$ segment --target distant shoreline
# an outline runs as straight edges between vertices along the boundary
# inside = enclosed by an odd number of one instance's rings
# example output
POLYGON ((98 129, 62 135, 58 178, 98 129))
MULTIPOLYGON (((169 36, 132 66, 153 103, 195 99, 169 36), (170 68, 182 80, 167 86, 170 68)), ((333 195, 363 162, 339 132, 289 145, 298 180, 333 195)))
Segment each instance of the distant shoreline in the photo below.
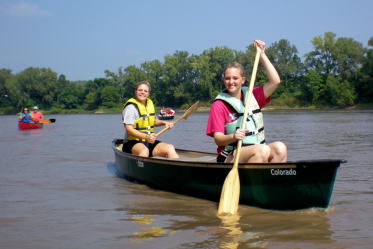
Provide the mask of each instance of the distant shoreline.
MULTIPOLYGON (((319 110, 326 110, 324 111, 331 110, 373 110, 373 105, 353 105, 355 106, 345 107, 333 107, 327 108, 305 107, 297 107, 293 108, 289 107, 266 107, 262 108, 262 111, 266 112, 267 111, 297 111, 302 110, 306 111, 319 110)), ((102 114, 121 113, 118 111, 108 111, 101 109, 99 109, 95 111, 87 111, 68 113, 50 113, 49 111, 45 110, 39 110, 45 115, 52 115, 57 114, 55 115, 68 114, 102 114)), ((212 107, 199 107, 196 111, 196 113, 209 113, 211 108, 212 107)), ((175 109, 176 113, 183 113, 187 110, 185 109, 175 109)), ((4 113, 0 113, 0 115, 19 115, 19 113, 8 114, 4 113)), ((156 109, 156 113, 157 113, 161 110, 156 109)))

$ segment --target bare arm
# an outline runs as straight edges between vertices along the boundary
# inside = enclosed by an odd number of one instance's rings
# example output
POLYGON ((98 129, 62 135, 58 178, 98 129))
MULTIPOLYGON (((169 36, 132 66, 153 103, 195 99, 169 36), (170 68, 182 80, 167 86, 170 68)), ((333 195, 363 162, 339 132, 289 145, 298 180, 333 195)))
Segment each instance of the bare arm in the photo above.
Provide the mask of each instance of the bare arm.
POLYGON ((127 134, 140 139, 145 139, 147 137, 146 134, 139 131, 135 129, 134 130, 134 126, 129 124, 124 124, 124 126, 127 132, 127 134))
POLYGON ((214 132, 213 135, 215 142, 218 146, 225 146, 234 142, 241 140, 245 137, 245 131, 238 128, 234 134, 225 135, 222 133, 218 132, 214 132))
POLYGON ((154 126, 158 127, 159 126, 163 126, 163 125, 167 127, 169 127, 169 129, 173 128, 174 124, 175 123, 169 122, 168 122, 161 120, 156 120, 154 124, 154 126))
POLYGON ((264 42, 259 40, 255 40, 254 43, 256 43, 262 50, 262 52, 260 56, 260 61, 264 68, 269 81, 264 84, 263 89, 265 97, 266 98, 270 97, 277 88, 281 82, 279 75, 275 68, 271 62, 268 58, 265 53, 265 44, 264 42))

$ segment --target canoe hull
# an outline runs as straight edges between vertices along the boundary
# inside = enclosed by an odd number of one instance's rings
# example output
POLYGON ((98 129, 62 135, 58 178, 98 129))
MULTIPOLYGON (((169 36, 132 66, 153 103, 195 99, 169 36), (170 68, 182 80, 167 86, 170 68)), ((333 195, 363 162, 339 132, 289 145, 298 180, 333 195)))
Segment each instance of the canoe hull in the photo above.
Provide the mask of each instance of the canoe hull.
POLYGON ((173 120, 174 118, 174 116, 159 116, 158 119, 161 120, 173 120))
MULTIPOLYGON (((341 160, 319 160, 317 161, 300 161, 283 164, 239 164, 239 173, 241 189, 240 196, 240 204, 275 210, 297 210, 315 207, 320 208, 328 208, 338 167, 340 166, 341 160)), ((152 187, 219 202, 223 184, 233 165, 213 162, 201 162, 181 161, 165 159, 146 158, 124 153, 117 149, 115 144, 121 140, 114 140, 113 145, 118 176, 142 180, 152 187)), ((179 155, 197 157, 212 156, 215 154, 178 150, 179 155)))
POLYGON ((19 130, 25 130, 34 129, 38 129, 43 128, 43 123, 31 123, 19 122, 19 130))

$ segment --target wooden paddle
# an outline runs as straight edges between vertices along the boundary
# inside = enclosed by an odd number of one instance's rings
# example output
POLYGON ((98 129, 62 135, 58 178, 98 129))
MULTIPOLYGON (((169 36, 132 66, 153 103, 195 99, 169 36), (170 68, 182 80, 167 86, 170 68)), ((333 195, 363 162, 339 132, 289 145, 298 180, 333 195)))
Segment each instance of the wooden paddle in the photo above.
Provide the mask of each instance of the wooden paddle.
POLYGON ((52 122, 53 124, 55 121, 55 119, 50 119, 48 120, 44 119, 40 119, 39 121, 40 123, 49 124, 52 122))
MULTIPOLYGON (((238 166, 241 148, 242 146, 242 140, 239 140, 237 145, 236 152, 234 159, 234 164, 232 169, 226 178, 223 187, 219 204, 218 215, 221 215, 226 213, 231 214, 236 214, 239 202, 240 188, 240 184, 238 172, 238 166)), ((259 61, 260 53, 263 51, 256 45, 256 55, 250 83, 248 92, 246 93, 244 113, 241 125, 241 129, 245 130, 248 113, 250 106, 250 101, 256 76, 259 61)))
MULTIPOLYGON (((175 121, 173 123, 175 124, 181 120, 182 119, 188 120, 186 119, 196 111, 198 107, 199 101, 198 101, 190 107, 189 108, 184 114, 175 121)), ((156 134, 156 138, 157 137, 163 133, 165 131, 169 129, 167 126, 166 128, 165 128, 156 134)))

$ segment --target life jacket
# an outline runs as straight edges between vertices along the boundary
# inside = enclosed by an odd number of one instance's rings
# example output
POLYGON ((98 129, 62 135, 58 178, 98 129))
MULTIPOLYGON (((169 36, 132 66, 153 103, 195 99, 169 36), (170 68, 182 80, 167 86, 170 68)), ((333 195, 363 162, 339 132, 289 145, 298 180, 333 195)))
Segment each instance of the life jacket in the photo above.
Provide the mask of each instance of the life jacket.
MULTIPOLYGON (((245 130, 248 130, 242 143, 242 146, 248 146, 256 144, 265 144, 265 137, 263 117, 261 110, 253 94, 251 97, 249 106, 250 106, 246 124, 245 130)), ((225 125, 225 133, 226 135, 235 133, 237 129, 241 127, 243 117, 245 108, 243 103, 246 99, 248 90, 248 87, 242 87, 243 97, 243 102, 240 100, 230 95, 225 91, 219 93, 215 100, 220 100, 224 101, 230 105, 235 109, 238 114, 238 118, 234 121, 225 125)), ((236 149, 237 145, 237 141, 226 146, 225 147, 225 151, 230 152, 236 149)))
POLYGON ((21 121, 26 123, 30 123, 31 122, 30 113, 23 113, 23 112, 20 114, 21 118, 24 114, 27 115, 23 118, 22 119, 21 121))
MULTIPOLYGON (((137 130, 141 132, 146 134, 150 134, 154 132, 155 115, 155 111, 153 103, 149 98, 146 101, 146 106, 144 105, 139 101, 133 98, 131 98, 124 104, 123 109, 128 105, 130 104, 134 104, 137 108, 140 117, 139 118, 135 120, 133 127, 137 130)), ((145 143, 148 142, 144 139, 140 139, 130 135, 128 135, 126 140, 134 140, 141 141, 145 143)))

